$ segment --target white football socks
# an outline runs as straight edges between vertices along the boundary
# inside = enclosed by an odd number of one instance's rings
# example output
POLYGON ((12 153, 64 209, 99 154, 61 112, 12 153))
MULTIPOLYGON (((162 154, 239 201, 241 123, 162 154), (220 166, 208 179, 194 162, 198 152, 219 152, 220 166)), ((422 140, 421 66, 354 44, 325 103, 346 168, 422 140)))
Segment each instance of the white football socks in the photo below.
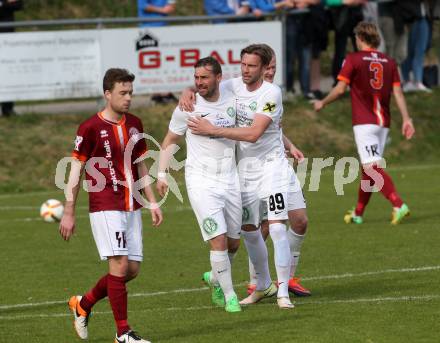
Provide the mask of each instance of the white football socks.
POLYGON ((210 259, 212 270, 211 274, 214 274, 213 278, 217 280, 224 293, 227 302, 235 293, 233 288, 231 270, 231 265, 227 250, 223 251, 214 251, 210 250, 210 259))
POLYGON ((249 280, 249 284, 256 285, 257 283, 257 276, 255 270, 255 269, 250 258, 248 258, 249 268, 249 274, 250 278, 249 280))
POLYGON ((234 259, 237 253, 238 252, 229 252, 228 250, 228 255, 231 266, 232 264, 234 259))
POLYGON ((289 243, 291 254, 291 259, 290 278, 294 277, 299 260, 301 247, 305 237, 305 235, 300 235, 296 233, 290 228, 287 232, 287 235, 289 243))
POLYGON ((272 282, 270 276, 268 262, 268 254, 266 245, 261 234, 260 229, 255 231, 242 231, 242 235, 244 239, 244 242, 248 252, 249 258, 250 258, 255 269, 255 273, 257 277, 257 290, 264 290, 269 287, 272 282))
POLYGON ((291 258, 289 243, 287 236, 286 229, 286 225, 281 223, 275 223, 269 225, 269 230, 274 246, 275 264, 278 281, 278 298, 285 297, 289 297, 288 290, 288 284, 290 268, 291 258))

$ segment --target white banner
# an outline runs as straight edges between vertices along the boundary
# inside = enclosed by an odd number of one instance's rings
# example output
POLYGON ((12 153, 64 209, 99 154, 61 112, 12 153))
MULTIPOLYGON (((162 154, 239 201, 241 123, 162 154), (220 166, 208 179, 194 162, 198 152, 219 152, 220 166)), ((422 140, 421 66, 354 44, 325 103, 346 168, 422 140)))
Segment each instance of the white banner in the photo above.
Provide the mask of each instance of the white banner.
MULTIPOLYGON (((143 94, 173 91, 180 91, 193 83, 193 66, 198 59, 210 55, 218 59, 222 66, 224 79, 240 75, 240 50, 251 43, 268 43, 280 57, 282 54, 281 23, 277 22, 232 24, 177 26, 144 28, 62 31, 0 34, 0 101, 94 97, 102 95, 102 78, 106 69, 113 67, 127 68, 136 75, 134 90, 136 94, 143 94)), ((281 86, 283 76, 278 71, 275 82, 281 86)), ((281 57, 277 59, 277 69, 282 72, 281 57)))
POLYGON ((96 96, 101 83, 101 59, 99 37, 99 32, 95 30, 81 30, 79 31, 61 31, 0 34, 0 101, 72 98, 96 96))

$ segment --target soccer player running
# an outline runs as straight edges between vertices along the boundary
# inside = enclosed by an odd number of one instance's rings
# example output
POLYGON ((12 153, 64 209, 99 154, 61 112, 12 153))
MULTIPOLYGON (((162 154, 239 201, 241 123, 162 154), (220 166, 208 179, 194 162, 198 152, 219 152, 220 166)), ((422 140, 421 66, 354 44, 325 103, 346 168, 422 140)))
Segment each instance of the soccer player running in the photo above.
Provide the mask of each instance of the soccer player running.
POLYGON ((300 186, 285 155, 282 137, 281 122, 283 112, 281 91, 279 87, 263 80, 263 75, 272 57, 270 50, 264 45, 253 44, 241 50, 241 63, 242 77, 225 81, 221 85, 221 89, 228 89, 234 93, 237 99, 237 127, 223 128, 214 126, 204 118, 194 117, 189 118, 188 126, 194 134, 227 138, 239 141, 237 152, 239 167, 240 183, 243 206, 242 233, 244 241, 258 277, 256 291, 240 302, 244 305, 255 303, 266 297, 277 295, 277 301, 280 308, 286 309, 295 307, 289 300, 288 285, 291 255, 285 224, 288 217, 289 202, 296 202, 296 208, 306 208, 300 186), (267 257, 267 249, 258 226, 260 222, 260 203, 263 199, 267 204, 270 235, 274 243, 275 263, 279 286, 277 290, 270 277, 267 257))
MULTIPOLYGON (((310 296, 311 292, 300 284, 300 279, 295 276, 296 270, 299 263, 300 252, 307 228, 308 219, 307 217, 306 208, 289 208, 288 214, 290 227, 287 231, 291 254, 291 261, 288 287, 289 291, 297 296, 310 296)), ((300 163, 304 160, 304 154, 283 134, 283 142, 287 156, 294 158, 300 163)), ((276 72, 276 56, 274 51, 271 47, 266 45, 271 52, 272 56, 271 60, 264 74, 264 80, 273 84, 276 72)), ((260 226, 263 238, 265 242, 269 234, 269 224, 267 218, 267 205, 262 201, 260 211, 260 216, 261 222, 260 226)), ((249 267, 250 281, 247 287, 248 294, 251 294, 256 288, 257 277, 252 262, 249 257, 249 267)))
POLYGON ((148 175, 148 170, 143 161, 135 163, 147 150, 146 142, 141 136, 143 127, 140 119, 128 112, 132 98, 134 75, 123 69, 112 68, 106 71, 103 81, 103 88, 106 105, 103 111, 94 115, 82 123, 78 129, 73 152, 73 159, 66 192, 65 210, 59 228, 62 238, 68 242, 75 230, 75 207, 80 185, 81 176, 86 168, 86 179, 88 183, 90 219, 93 236, 101 259, 108 261, 108 273, 99 279, 95 286, 82 296, 77 295, 70 298, 68 305, 74 316, 74 328, 81 339, 88 339, 88 322, 92 307, 100 300, 108 296, 117 329, 115 343, 145 343, 150 342, 137 335, 130 327, 127 320, 127 296, 126 283, 137 276, 143 256, 142 247, 142 234, 141 205, 137 199, 146 204, 145 199, 138 197, 140 188, 149 202, 153 226, 159 226, 163 219, 161 211, 158 207, 151 186, 142 182, 142 178, 148 175), (132 148, 131 154, 125 150, 132 148))
POLYGON ((242 210, 239 182, 235 158, 235 141, 229 139, 196 135, 189 130, 187 124, 188 119, 194 116, 199 116, 204 118, 216 127, 235 127, 236 113, 235 98, 232 92, 226 89, 220 91, 219 86, 222 76, 221 66, 213 57, 207 57, 199 60, 194 66, 195 70, 194 76, 197 102, 194 113, 182 112, 177 106, 174 111, 169 126, 169 130, 163 141, 160 159, 157 188, 160 195, 164 197, 168 189, 166 174, 173 149, 183 135, 186 135, 187 151, 187 157, 185 167, 185 177, 189 200, 196 216, 204 240, 210 243, 210 262, 212 270, 203 274, 203 279, 212 289, 212 300, 215 305, 224 307, 227 312, 240 312, 241 308, 232 284, 231 263, 240 243, 240 237, 242 210))
POLYGON ((323 100, 314 102, 314 107, 317 112, 344 94, 348 85, 351 89, 352 113, 352 121, 355 141, 363 169, 356 208, 349 211, 344 218, 344 222, 360 224, 363 222, 363 214, 372 194, 371 184, 377 184, 383 179, 383 185, 380 190, 384 197, 389 200, 393 207, 391 224, 399 224, 410 212, 408 206, 404 204, 397 192, 391 178, 381 166, 384 149, 390 125, 390 98, 392 92, 403 120, 402 127, 402 133, 406 139, 411 139, 415 132, 413 124, 408 112, 404 96, 402 92, 398 70, 395 61, 386 55, 377 51, 380 43, 380 38, 376 25, 361 21, 354 30, 359 51, 347 55, 341 71, 338 77, 339 82, 323 100))

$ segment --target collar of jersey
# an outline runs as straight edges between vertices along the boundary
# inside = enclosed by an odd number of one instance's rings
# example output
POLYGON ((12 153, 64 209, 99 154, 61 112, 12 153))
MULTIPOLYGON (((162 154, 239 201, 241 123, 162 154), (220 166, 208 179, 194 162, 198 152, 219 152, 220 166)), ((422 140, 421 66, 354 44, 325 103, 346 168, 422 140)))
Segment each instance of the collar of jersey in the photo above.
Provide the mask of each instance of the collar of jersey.
POLYGON ((361 51, 372 52, 378 52, 378 50, 373 48, 366 48, 361 51))
POLYGON ((118 122, 108 121, 110 120, 105 119, 102 113, 103 112, 98 112, 98 117, 105 122, 110 124, 113 125, 119 126, 124 124, 126 119, 125 113, 122 117, 118 122))

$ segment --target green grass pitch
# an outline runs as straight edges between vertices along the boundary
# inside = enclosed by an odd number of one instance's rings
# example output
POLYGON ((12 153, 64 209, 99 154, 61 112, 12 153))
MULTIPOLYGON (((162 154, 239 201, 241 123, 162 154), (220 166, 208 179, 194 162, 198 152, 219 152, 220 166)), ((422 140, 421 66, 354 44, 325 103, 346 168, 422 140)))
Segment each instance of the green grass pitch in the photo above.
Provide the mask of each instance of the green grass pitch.
MULTIPOLYGON (((159 229, 151 229, 149 213, 144 212, 144 261, 140 276, 129 284, 129 322, 139 333, 154 342, 319 342, 326 343, 439 342, 440 316, 440 210, 438 178, 440 165, 389 167, 399 191, 412 210, 411 217, 396 228, 389 224, 391 207, 380 195, 374 194, 365 216, 365 224, 358 226, 343 224, 343 213, 355 203, 358 183, 345 186, 345 196, 336 196, 333 186, 333 173, 323 173, 319 192, 309 192, 305 186, 310 222, 308 236, 304 243, 298 272, 305 286, 313 290, 312 298, 294 298, 296 307, 293 311, 279 310, 273 298, 244 309, 243 313, 229 314, 222 309, 211 306, 209 292, 201 283, 201 274, 209 268, 208 247, 203 243, 187 200, 181 205, 173 196, 167 201, 164 209, 165 221, 159 229)), ((79 205, 76 234, 68 244, 59 237, 56 224, 45 224, 37 217, 41 202, 53 197, 62 199, 61 191, 22 194, 0 194, 0 255, 2 278, 0 285, 0 329, 2 342, 43 342, 47 343, 78 342, 66 304, 69 295, 84 293, 106 270, 106 264, 99 261, 89 226, 85 195, 82 191, 79 205)), ((109 303, 105 299, 95 307, 89 326, 90 342, 112 342, 115 330, 109 303)), ((244 296, 247 277, 247 255, 243 244, 233 265, 233 279, 240 297, 244 296)), ((273 259, 271 254, 271 270, 274 275, 273 259)))

